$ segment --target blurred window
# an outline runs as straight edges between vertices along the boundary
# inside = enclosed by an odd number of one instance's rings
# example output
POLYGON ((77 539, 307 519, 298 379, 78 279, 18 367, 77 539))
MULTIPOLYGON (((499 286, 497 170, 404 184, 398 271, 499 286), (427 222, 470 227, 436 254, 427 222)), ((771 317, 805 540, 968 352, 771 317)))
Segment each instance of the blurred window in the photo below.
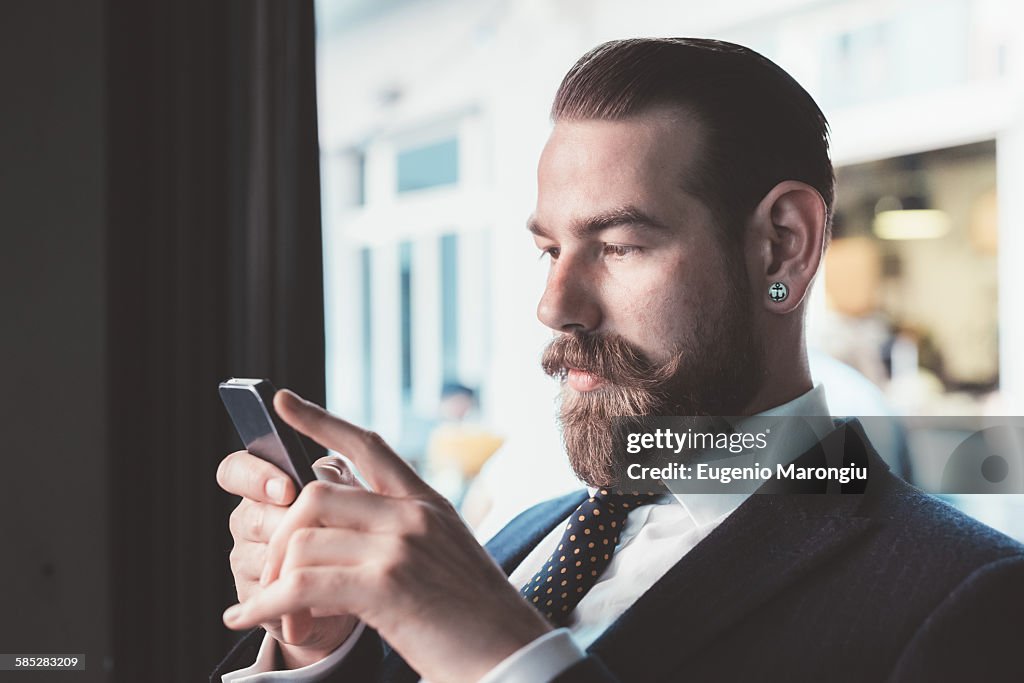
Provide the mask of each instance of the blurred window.
POLYGON ((453 137, 429 144, 400 150, 397 156, 397 189, 399 193, 454 184, 458 183, 458 139, 453 137))
POLYGON ((440 254, 441 319, 442 377, 445 382, 458 380, 458 234, 447 234, 440 237, 439 250, 440 254))
POLYGON ((351 158, 355 170, 353 176, 353 183, 355 186, 353 193, 353 206, 363 206, 366 202, 366 156, 364 152, 360 150, 352 153, 351 158))
POLYGON ((819 99, 826 108, 860 104, 874 100, 906 96, 951 86, 966 81, 968 58, 968 36, 964 30, 969 18, 969 4, 963 0, 941 0, 933 3, 898 8, 887 11, 886 16, 858 26, 851 26, 822 40, 820 49, 821 71, 819 99))
POLYGON ((403 407, 406 410, 411 402, 413 383, 413 323, 412 300, 412 274, 413 244, 409 241, 403 241, 400 245, 399 253, 400 263, 399 280, 401 343, 401 380, 403 407))
POLYGON ((373 402, 372 351, 373 347, 372 326, 372 249, 364 247, 359 250, 360 290, 361 354, 363 373, 363 377, 361 397, 362 401, 364 418, 368 423, 373 421, 373 402))

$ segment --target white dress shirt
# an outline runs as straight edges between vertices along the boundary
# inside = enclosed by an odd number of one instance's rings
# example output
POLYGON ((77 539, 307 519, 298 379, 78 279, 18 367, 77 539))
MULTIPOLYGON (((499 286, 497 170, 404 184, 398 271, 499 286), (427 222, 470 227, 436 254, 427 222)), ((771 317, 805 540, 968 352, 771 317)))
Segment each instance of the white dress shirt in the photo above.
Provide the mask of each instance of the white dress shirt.
MULTIPOLYGON (((566 627, 549 632, 509 656, 482 678, 478 683, 546 683, 584 657, 584 651, 641 596, 746 500, 749 492, 725 494, 669 494, 659 497, 654 504, 641 506, 628 514, 609 565, 571 613, 566 627)), ((249 667, 223 675, 222 683, 263 683, 268 681, 311 682, 322 680, 345 658, 363 632, 362 623, 350 637, 325 659, 304 668, 287 671, 272 672, 276 643, 269 635, 265 637, 255 663, 249 667)), ((778 456, 795 458, 834 428, 829 415, 823 386, 819 385, 792 401, 759 414, 758 417, 806 417, 812 432, 796 430, 778 456)), ((536 546, 510 575, 509 580, 517 589, 528 582, 552 553, 561 538, 568 516, 536 546)))

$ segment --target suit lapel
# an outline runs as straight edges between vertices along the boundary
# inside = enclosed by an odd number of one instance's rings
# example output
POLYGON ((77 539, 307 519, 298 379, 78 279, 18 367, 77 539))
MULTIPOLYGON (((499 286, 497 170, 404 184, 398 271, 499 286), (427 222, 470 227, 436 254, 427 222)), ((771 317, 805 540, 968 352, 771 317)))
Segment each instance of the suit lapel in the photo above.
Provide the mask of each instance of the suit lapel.
POLYGON ((517 517, 484 546, 507 575, 511 574, 544 537, 549 533, 586 499, 587 495, 586 491, 577 491, 559 498, 534 506, 517 517))
MULTIPOLYGON (((612 672, 638 680, 658 680, 681 661, 690 656, 778 592, 800 580, 808 572, 838 554, 868 529, 871 521, 855 515, 864 498, 860 495, 758 495, 753 495, 666 574, 587 649, 599 656, 612 672)), ((846 453, 866 452, 862 432, 843 424, 829 438, 846 439, 846 453)), ((884 476, 885 465, 877 455, 867 455, 871 476, 884 476)), ((810 453, 817 460, 821 453, 810 453)))

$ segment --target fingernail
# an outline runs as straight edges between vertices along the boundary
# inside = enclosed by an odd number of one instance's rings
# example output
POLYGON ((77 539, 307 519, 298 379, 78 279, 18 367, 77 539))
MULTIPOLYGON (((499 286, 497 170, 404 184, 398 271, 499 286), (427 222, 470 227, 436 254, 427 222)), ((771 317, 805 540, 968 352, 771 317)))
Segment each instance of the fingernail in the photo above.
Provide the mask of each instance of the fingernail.
POLYGON ((242 610, 241 605, 234 605, 226 610, 223 615, 223 619, 228 622, 233 622, 237 620, 241 615, 242 610))
POLYGON ((279 501, 283 500, 285 491, 285 481, 280 478, 275 478, 268 481, 266 485, 266 492, 269 497, 276 501, 279 501))
POLYGON ((329 481, 336 483, 343 483, 344 477, 340 468, 334 465, 325 464, 313 467, 314 472, 317 476, 317 479, 329 481))

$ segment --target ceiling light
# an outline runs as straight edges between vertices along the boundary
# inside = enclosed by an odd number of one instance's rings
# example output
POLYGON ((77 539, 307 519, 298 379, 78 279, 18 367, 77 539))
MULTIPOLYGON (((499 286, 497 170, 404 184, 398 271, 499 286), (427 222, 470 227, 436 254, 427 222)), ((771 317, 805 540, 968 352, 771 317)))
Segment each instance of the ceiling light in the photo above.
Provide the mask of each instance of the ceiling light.
POLYGON ((951 223, 947 214, 943 211, 930 208, 922 197, 916 196, 898 197, 888 196, 879 200, 875 206, 876 213, 873 225, 873 230, 876 236, 882 239, 893 240, 932 239, 944 236, 950 231, 951 223))

